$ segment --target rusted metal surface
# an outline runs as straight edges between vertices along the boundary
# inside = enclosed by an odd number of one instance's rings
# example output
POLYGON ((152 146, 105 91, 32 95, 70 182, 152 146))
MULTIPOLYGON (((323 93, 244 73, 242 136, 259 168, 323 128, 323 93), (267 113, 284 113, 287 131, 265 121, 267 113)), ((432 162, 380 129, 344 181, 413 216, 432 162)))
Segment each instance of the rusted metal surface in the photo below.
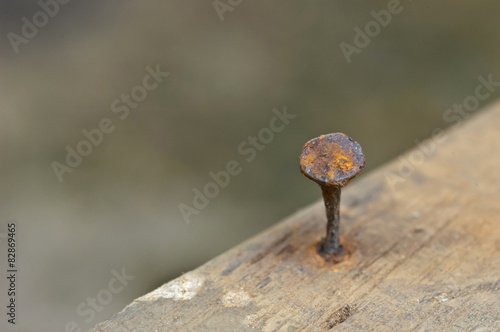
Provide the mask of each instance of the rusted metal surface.
POLYGON ((342 187, 346 185, 364 169, 366 161, 360 145, 351 138, 342 133, 335 133, 333 134, 323 135, 309 141, 304 145, 300 159, 300 169, 303 174, 321 186, 327 186, 342 187))
POLYGON ((366 162, 360 145, 351 138, 342 133, 335 133, 333 134, 323 135, 307 142, 303 148, 300 158, 300 169, 303 174, 320 185, 324 200, 327 218, 327 225, 326 238, 319 243, 318 247, 318 251, 328 262, 337 263, 343 261, 349 254, 347 250, 339 243, 340 211, 340 202, 341 188, 346 185, 364 169, 366 162))

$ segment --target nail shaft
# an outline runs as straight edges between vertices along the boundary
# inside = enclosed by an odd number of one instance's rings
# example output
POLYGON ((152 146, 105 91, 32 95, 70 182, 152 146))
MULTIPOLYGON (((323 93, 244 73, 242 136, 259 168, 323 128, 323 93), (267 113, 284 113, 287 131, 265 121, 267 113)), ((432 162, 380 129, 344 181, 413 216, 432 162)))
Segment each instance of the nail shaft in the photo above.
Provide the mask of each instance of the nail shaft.
POLYGON ((339 254, 341 250, 339 240, 340 213, 340 202, 341 188, 337 187, 324 187, 323 185, 322 190, 326 212, 327 220, 326 237, 322 249, 325 254, 339 254))

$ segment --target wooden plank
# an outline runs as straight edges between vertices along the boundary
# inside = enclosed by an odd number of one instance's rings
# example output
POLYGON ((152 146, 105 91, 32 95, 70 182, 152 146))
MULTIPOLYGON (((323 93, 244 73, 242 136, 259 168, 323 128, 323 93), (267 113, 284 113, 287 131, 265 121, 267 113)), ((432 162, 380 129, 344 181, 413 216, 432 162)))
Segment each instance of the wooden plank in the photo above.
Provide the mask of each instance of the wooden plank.
MULTIPOLYGON (((334 328, 340 331, 500 331, 500 124, 500 104, 496 104, 463 125, 446 131, 429 156, 413 151, 373 172, 363 175, 342 192, 341 227, 342 241, 354 251, 348 261, 335 265, 325 264, 314 248, 325 232, 325 213, 322 202, 318 202, 262 233, 179 278, 136 300, 119 313, 95 327, 94 331, 159 331, 176 330, 263 331, 324 330, 334 328), (413 172, 404 169, 402 160, 412 161, 416 166, 413 172), (400 180, 388 186, 387 177, 400 180)), ((433 145, 427 141, 429 151, 433 145)))

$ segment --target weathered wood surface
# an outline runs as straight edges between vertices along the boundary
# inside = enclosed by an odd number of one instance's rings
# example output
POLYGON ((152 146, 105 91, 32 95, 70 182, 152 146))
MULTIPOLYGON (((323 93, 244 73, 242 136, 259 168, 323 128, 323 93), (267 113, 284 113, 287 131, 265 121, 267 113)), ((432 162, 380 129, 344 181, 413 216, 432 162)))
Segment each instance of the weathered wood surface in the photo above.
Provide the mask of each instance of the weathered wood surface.
MULTIPOLYGON (((386 181, 387 174, 399 175, 400 158, 360 178, 343 191, 341 213, 342 240, 355 250, 347 262, 336 265, 325 264, 315 251, 315 245, 325 233, 325 212, 321 201, 312 205, 266 231, 175 280, 136 300, 121 312, 95 327, 94 331, 196 331, 200 330, 237 331, 253 330, 274 331, 310 330, 369 331, 500 331, 500 104, 496 104, 459 127, 447 131, 435 151, 412 171, 400 173, 408 177, 390 187, 386 181)), ((402 157, 417 162, 417 149, 402 157)))

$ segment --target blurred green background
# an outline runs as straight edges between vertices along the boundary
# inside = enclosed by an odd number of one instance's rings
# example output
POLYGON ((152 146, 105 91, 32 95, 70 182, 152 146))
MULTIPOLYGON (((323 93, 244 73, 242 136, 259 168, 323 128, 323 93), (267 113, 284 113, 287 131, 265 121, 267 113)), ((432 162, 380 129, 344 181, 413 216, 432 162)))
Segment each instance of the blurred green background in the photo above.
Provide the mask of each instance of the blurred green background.
MULTIPOLYGON (((442 113, 474 92, 478 76, 500 73, 498 13, 500 9, 499 1, 401 1, 402 10, 348 64, 339 46, 342 41, 353 45, 356 25, 362 29, 373 18, 369 11, 386 9, 389 1, 267 1, 243 0, 220 18, 211 1, 114 1, 74 1, 60 6, 53 18, 15 52, 7 35, 11 32, 21 35, 24 16, 30 20, 41 8, 36 1, 2 1, 0 5, 0 233, 7 233, 7 222, 15 221, 18 226, 19 301, 17 331, 61 331, 72 320, 84 331, 110 316, 137 297, 190 270, 320 198, 320 189, 299 173, 298 158, 303 144, 310 139, 330 132, 344 132, 362 144, 367 160, 366 173, 415 145, 415 140, 429 137, 433 129, 448 127, 442 113), (223 170, 228 160, 238 160, 244 170, 187 225, 180 214, 179 203, 191 204, 194 188, 202 189, 211 179, 208 173, 223 170), (64 162, 67 144, 74 148, 84 137, 81 131, 95 129, 102 118, 111 118, 116 127, 72 173, 63 174, 64 182, 59 182, 50 163, 64 162), (111 102, 141 83, 147 66, 156 67, 171 74, 121 121, 111 109, 111 102), (286 105, 288 112, 298 116, 248 163, 238 151, 238 145, 269 125, 273 108, 282 109, 286 105), (107 286, 113 271, 123 269, 136 278, 88 323, 75 309, 107 286)), ((12 329, 3 316, 0 325, 1 331, 12 329)), ((5 271, 6 255, 1 254, 0 267, 5 271)), ((1 303, 8 300, 2 287, 1 303)), ((7 245, 2 241, 0 248, 4 254, 7 245)), ((496 94, 481 105, 494 101, 496 94)))

